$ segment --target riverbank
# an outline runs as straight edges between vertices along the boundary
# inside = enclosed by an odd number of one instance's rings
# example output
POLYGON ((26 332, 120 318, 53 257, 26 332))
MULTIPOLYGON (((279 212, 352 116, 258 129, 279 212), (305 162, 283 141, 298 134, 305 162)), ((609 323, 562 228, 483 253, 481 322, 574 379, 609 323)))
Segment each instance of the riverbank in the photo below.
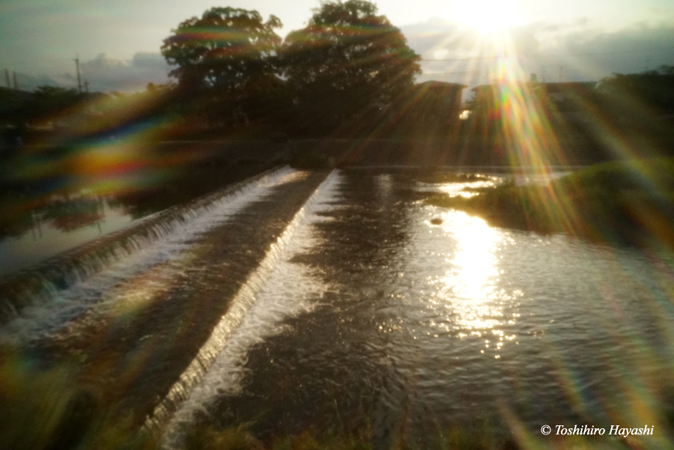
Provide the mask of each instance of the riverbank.
POLYGON ((472 196, 450 196, 446 194, 434 194, 425 200, 432 205, 459 209, 483 218, 490 224, 501 227, 529 230, 546 234, 553 233, 566 233, 594 241, 674 248, 674 158, 651 159, 618 161, 594 165, 553 181, 547 186, 534 185, 518 186, 511 181, 495 187, 472 189, 472 196))

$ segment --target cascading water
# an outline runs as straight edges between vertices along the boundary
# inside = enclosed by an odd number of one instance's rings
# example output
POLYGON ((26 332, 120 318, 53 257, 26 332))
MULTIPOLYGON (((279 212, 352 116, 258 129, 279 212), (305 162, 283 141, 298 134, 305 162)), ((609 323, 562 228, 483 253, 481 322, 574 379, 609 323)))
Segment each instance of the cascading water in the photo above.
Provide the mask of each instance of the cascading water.
POLYGON ((310 282, 297 271, 300 267, 287 261, 302 248, 312 243, 309 235, 311 223, 316 220, 315 212, 325 200, 333 195, 337 177, 333 172, 316 190, 294 217, 278 240, 272 244, 259 266, 250 276, 232 301, 228 312, 222 318, 196 356, 146 422, 145 429, 159 431, 170 421, 167 442, 180 439, 179 425, 189 421, 193 411, 217 389, 231 381, 226 388, 232 389, 235 382, 229 379, 222 380, 222 371, 226 369, 234 379, 238 360, 243 357, 251 340, 259 340, 266 334, 273 333, 276 322, 298 310, 306 310, 306 306, 289 292, 301 290, 310 282), (242 331, 238 330, 242 322, 249 325, 242 331), (177 410, 180 415, 172 420, 177 410), (216 370, 209 371, 214 363, 216 370), (281 299, 281 305, 273 301, 281 299), (213 374, 209 379, 208 374, 213 374))
MULTIPOLYGON (((420 201, 431 189, 457 195, 483 181, 426 184, 423 172, 344 170, 331 174, 285 170, 274 174, 170 228, 151 228, 158 238, 149 245, 141 238, 129 239, 130 256, 119 246, 119 261, 63 290, 54 286, 51 300, 31 306, 0 330, 0 340, 27 343, 28 355, 75 356, 77 375, 71 382, 110 400, 105 407, 149 431, 162 433, 164 448, 177 449, 202 429, 220 431, 246 423, 246 432, 265 443, 313 429, 319 432, 367 432, 374 447, 390 448, 397 433, 404 432, 418 448, 438 448, 446 433, 488 429, 494 439, 506 438, 511 426, 537 433, 543 423, 637 424, 643 418, 623 412, 640 411, 657 420, 668 405, 659 401, 671 386, 672 336, 672 258, 668 253, 659 259, 630 248, 614 248, 562 235, 542 236, 535 233, 496 228, 464 213, 432 206, 420 201)), ((655 425, 666 436, 664 422, 655 425)))
POLYGON ((148 217, 140 223, 112 234, 60 256, 53 258, 2 281, 0 285, 0 324, 6 324, 0 331, 0 336, 14 340, 35 339, 53 331, 96 301, 108 290, 133 274, 169 260, 189 244, 190 239, 222 222, 246 204, 265 194, 276 183, 293 172, 289 167, 266 172, 188 204, 174 207, 148 217))
MULTIPOLYGON (((241 429, 265 444, 315 431, 317 441, 332 433, 361 433, 376 448, 392 448, 397 433, 403 432, 417 448, 452 447, 444 437, 463 433, 488 434, 496 441, 509 439, 509 425, 537 434, 543 424, 571 423, 651 425, 660 413, 662 393, 670 389, 672 351, 671 256, 650 260, 635 249, 592 244, 564 235, 543 236, 533 233, 491 227, 479 218, 421 203, 419 192, 431 188, 405 173, 367 173, 353 170, 336 173, 336 189, 323 189, 325 209, 310 211, 243 320, 203 378, 164 429, 164 448, 177 450, 197 434, 241 429)), ((474 186, 477 182, 438 184, 443 193, 474 186)), ((655 422, 658 429, 666 436, 666 425, 655 422)))

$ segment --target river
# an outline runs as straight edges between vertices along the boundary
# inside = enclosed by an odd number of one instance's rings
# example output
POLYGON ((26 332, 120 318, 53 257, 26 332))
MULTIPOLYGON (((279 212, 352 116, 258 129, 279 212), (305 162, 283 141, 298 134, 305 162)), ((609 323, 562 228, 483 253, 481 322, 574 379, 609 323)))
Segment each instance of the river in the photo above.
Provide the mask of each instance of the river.
MULTIPOLYGON (((204 422, 219 429, 246 423, 254 435, 268 443, 280 435, 296 435, 306 431, 343 433, 367 429, 375 448, 389 448, 400 436, 425 449, 453 429, 484 430, 509 437, 520 444, 546 438, 539 431, 543 425, 655 426, 655 440, 637 442, 660 445, 669 438, 674 384, 671 377, 674 354, 674 257, 664 252, 590 243, 565 235, 547 235, 492 227, 480 218, 426 204, 422 199, 427 192, 460 193, 462 188, 490 184, 499 178, 486 176, 477 180, 431 183, 420 170, 353 169, 332 171, 307 201, 273 251, 254 275, 255 286, 233 323, 223 316, 228 328, 197 376, 184 364, 185 374, 193 383, 181 386, 168 411, 157 405, 154 424, 163 430, 165 448, 182 448, 187 430, 204 422)), ((36 309, 6 325, 1 338, 24 342, 60 333, 64 321, 53 321, 55 308, 36 309)), ((301 183, 306 174, 285 171, 237 196, 234 203, 222 203, 219 222, 230 223, 237 209, 286 183, 301 183)), ((202 245, 198 234, 218 225, 204 215, 192 234, 180 230, 180 242, 163 237, 161 256, 142 256, 165 265, 174 250, 184 261, 190 246, 202 245)), ((79 299, 96 288, 80 287, 79 299)), ((194 286, 201 283, 197 272, 192 272, 194 286)), ((104 293, 96 292, 92 304, 104 293)))
POLYGON ((356 430, 369 426, 377 449, 385 447, 402 431, 422 448, 453 428, 479 429, 488 425, 493 433, 520 430, 519 443, 529 434, 541 439, 540 428, 546 424, 658 426, 661 439, 666 437, 662 415, 671 397, 671 376, 673 349, 672 256, 593 244, 562 235, 542 236, 534 233, 495 228, 462 212, 429 206, 420 200, 419 191, 458 192, 461 187, 481 185, 484 181, 430 185, 405 171, 352 170, 338 173, 316 201, 318 205, 300 229, 301 241, 289 249, 232 342, 232 349, 221 354, 212 371, 173 421, 173 442, 179 442, 180 428, 205 421, 220 428, 253 421, 254 435, 269 439, 278 434, 299 434, 307 430, 356 430))

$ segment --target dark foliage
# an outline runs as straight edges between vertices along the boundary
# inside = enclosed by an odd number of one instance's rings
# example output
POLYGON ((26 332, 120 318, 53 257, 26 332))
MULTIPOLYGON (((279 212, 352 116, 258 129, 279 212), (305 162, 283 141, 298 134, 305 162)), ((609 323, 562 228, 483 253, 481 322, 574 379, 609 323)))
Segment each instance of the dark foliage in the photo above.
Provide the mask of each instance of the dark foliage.
POLYGON ((189 113, 203 115, 210 125, 225 125, 235 123, 247 124, 252 120, 264 115, 266 106, 271 99, 280 97, 281 82, 276 75, 278 70, 278 49, 282 39, 273 31, 282 26, 281 21, 273 15, 265 22, 257 11, 227 7, 208 9, 200 18, 194 17, 181 23, 171 36, 165 39, 161 50, 168 63, 175 68, 169 74, 177 80, 185 101, 191 105, 189 113))
POLYGON ((306 28, 289 33, 282 51, 284 75, 288 81, 299 116, 298 128, 313 134, 333 131, 341 126, 358 124, 357 128, 363 129, 401 94, 412 87, 415 75, 420 73, 419 56, 408 47, 404 35, 382 15, 377 15, 377 7, 373 3, 362 0, 324 2, 315 11, 306 28))

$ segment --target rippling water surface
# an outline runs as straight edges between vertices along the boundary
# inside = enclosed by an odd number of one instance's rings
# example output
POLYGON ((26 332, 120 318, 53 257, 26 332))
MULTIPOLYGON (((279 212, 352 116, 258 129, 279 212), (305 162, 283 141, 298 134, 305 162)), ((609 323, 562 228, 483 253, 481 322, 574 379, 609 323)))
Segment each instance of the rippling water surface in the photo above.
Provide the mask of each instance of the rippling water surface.
MULTIPOLYGON (((376 448, 390 448, 402 434, 419 448, 435 448, 433 441, 458 428, 514 436, 518 444, 540 436, 541 425, 653 426, 665 443, 674 427, 674 383, 671 376, 674 357, 674 260, 671 254, 593 244, 563 235, 548 236, 492 227, 480 218, 426 204, 423 199, 433 192, 470 196, 476 188, 500 183, 502 176, 437 174, 418 170, 342 170, 327 174, 282 168, 231 191, 221 191, 175 212, 185 220, 153 224, 163 231, 70 285, 55 285, 24 307, 0 329, 0 345, 27 349, 33 354, 82 358, 79 378, 110 396, 110 404, 133 410, 147 426, 162 429, 166 448, 184 448, 185 432, 204 422, 221 428, 247 423, 255 436, 269 443, 279 434, 367 432, 376 448)), ((108 211, 109 205, 93 202, 92 212, 108 211)))
POLYGON ((293 245, 258 298, 248 326, 242 325, 232 342, 248 342, 223 353, 192 402, 188 413, 178 414, 183 425, 191 420, 209 420, 222 427, 253 420, 255 432, 261 437, 319 429, 371 427, 376 441, 384 444, 402 429, 421 441, 452 425, 488 423, 495 429, 521 429, 538 437, 541 424, 664 425, 663 400, 669 396, 674 343, 673 264, 671 256, 592 244, 562 235, 548 236, 496 228, 462 212, 426 205, 421 199, 422 191, 435 190, 458 194, 461 187, 486 185, 493 179, 441 184, 424 183, 408 172, 355 170, 336 172, 331 187, 324 190, 296 236, 304 245, 293 245), (279 303, 279 294, 290 306, 286 315, 261 313, 279 303))

